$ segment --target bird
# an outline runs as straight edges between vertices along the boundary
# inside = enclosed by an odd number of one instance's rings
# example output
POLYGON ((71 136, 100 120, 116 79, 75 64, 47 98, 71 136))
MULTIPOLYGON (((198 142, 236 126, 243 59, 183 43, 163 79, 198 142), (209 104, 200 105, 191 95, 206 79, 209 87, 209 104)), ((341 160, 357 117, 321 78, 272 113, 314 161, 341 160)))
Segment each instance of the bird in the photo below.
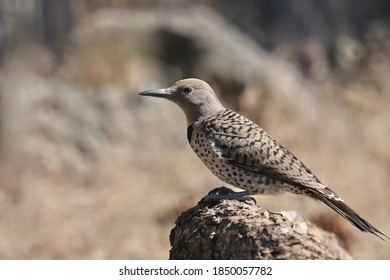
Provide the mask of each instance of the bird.
MULTIPOLYGON (((194 152, 214 175, 224 182, 245 191, 235 192, 231 195, 231 199, 252 195, 274 195, 286 192, 309 197, 320 201, 328 206, 363 232, 371 233, 383 240, 388 237, 372 225, 346 204, 343 199, 319 180, 308 167, 291 152, 278 142, 260 126, 242 115, 222 105, 214 91, 208 83, 202 80, 194 78, 186 78, 178 81, 168 88, 145 90, 138 95, 162 98, 177 104, 184 112, 187 122, 187 139, 194 152)), ((222 191, 221 197, 226 197, 226 192, 222 191)))

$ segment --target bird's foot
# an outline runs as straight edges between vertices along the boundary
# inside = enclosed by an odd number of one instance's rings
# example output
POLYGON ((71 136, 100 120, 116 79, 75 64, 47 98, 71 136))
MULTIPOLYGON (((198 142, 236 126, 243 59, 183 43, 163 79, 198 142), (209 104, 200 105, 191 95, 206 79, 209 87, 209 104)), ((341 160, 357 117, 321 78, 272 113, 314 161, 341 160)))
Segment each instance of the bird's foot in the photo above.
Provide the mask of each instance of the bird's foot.
POLYGON ((249 196, 249 191, 235 192, 229 188, 225 187, 220 187, 212 190, 204 197, 202 199, 200 202, 214 201, 218 201, 226 199, 229 200, 238 200, 238 201, 247 203, 251 201, 252 202, 256 205, 256 200, 252 197, 249 196))

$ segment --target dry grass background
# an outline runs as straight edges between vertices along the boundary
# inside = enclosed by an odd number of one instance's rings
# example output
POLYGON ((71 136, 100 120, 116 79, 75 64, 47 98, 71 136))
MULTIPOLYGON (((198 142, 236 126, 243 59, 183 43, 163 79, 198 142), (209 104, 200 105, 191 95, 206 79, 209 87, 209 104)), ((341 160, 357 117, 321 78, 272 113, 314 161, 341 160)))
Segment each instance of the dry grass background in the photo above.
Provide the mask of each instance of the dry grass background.
MULTIPOLYGON (((160 72, 164 67, 150 55, 139 51, 137 37, 127 37, 128 33, 92 34, 90 38, 84 36, 66 55, 63 63, 58 67, 50 54, 38 41, 29 41, 29 47, 18 46, 9 51, 0 74, 2 100, 2 160, 0 168, 0 259, 167 259, 169 248, 168 235, 178 214, 194 204, 212 188, 223 185, 202 164, 191 151, 186 139, 184 114, 174 105, 160 100, 143 99, 135 94, 147 88, 168 86, 172 81, 160 72)), ((386 234, 390 236, 390 205, 390 150, 388 138, 390 131, 390 100, 387 77, 377 76, 389 67, 381 62, 367 72, 366 80, 347 85, 338 85, 330 80, 309 83, 316 90, 288 96, 270 93, 257 105, 249 108, 261 108, 261 112, 242 109, 243 114, 250 116, 306 163, 319 178, 344 198, 349 205, 386 234)), ((309 199, 286 194, 276 197, 255 197, 262 207, 273 210, 296 210, 329 228, 339 228, 352 255, 359 259, 390 259, 390 245, 372 236, 361 233, 346 222, 335 217, 329 209, 309 199)), ((253 85, 243 95, 250 100, 256 100, 260 94, 253 85)))

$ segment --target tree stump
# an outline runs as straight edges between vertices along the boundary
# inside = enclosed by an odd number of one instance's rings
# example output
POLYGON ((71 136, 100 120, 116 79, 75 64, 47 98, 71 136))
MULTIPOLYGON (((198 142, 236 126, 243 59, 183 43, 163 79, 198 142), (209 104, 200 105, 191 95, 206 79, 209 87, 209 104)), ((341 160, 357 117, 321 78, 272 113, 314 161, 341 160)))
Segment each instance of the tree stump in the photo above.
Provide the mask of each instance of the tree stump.
POLYGON ((300 216, 294 211, 277 213, 269 211, 251 203, 232 200, 211 200, 206 201, 203 199, 195 206, 182 213, 177 220, 170 234, 171 247, 169 259, 260 259, 265 260, 280 259, 351 259, 348 253, 338 244, 335 234, 326 232, 300 216))

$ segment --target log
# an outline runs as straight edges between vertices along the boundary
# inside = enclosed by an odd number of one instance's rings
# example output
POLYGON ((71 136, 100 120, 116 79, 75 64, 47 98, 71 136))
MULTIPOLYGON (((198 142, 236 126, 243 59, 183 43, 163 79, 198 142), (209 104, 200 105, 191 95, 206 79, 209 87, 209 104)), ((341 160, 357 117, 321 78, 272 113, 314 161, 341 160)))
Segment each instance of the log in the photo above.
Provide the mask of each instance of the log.
POLYGON ((240 259, 273 260, 342 259, 351 259, 350 255, 340 246, 334 233, 327 232, 301 217, 295 211, 283 212, 272 212, 252 203, 233 200, 208 200, 202 199, 197 205, 182 213, 178 218, 170 234, 170 240, 171 248, 169 258, 176 260, 190 259, 215 260, 236 260, 240 259))

